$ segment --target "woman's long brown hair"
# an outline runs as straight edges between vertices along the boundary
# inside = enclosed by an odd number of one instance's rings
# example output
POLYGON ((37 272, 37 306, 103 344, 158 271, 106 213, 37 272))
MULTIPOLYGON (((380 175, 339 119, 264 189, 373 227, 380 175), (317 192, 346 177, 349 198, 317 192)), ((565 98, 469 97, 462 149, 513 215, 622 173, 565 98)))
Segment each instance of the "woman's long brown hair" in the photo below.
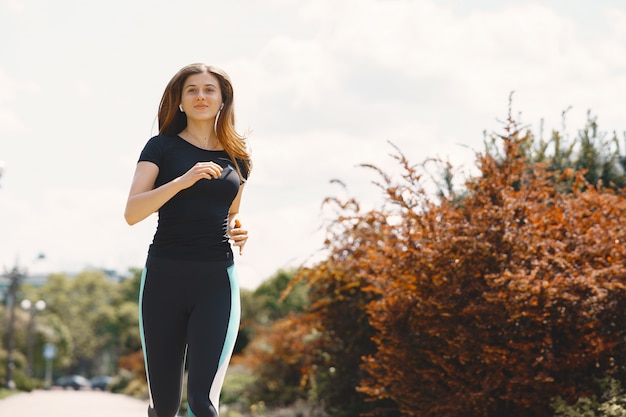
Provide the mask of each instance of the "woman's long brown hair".
POLYGON ((222 70, 214 66, 198 63, 186 66, 177 72, 167 85, 161 100, 158 112, 159 134, 170 136, 176 136, 187 127, 187 117, 179 108, 182 96, 182 89, 187 78, 191 75, 201 73, 210 73, 218 79, 224 105, 220 112, 215 129, 218 140, 233 162, 242 182, 246 181, 236 160, 242 161, 248 175, 251 170, 251 156, 246 144, 246 137, 240 134, 235 130, 234 101, 233 88, 229 76, 222 70))

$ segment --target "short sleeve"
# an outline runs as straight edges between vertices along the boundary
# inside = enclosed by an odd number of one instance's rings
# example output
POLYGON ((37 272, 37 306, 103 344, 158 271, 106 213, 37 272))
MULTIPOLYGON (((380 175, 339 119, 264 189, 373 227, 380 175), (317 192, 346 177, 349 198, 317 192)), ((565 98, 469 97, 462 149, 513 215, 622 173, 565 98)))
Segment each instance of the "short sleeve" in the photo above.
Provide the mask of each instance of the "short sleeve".
POLYGON ((159 166, 162 158, 163 152, 163 144, 160 136, 153 137, 147 142, 139 156, 138 162, 145 161, 154 163, 159 166))
POLYGON ((243 160, 239 159, 237 159, 237 163, 242 176, 243 176, 244 181, 247 181, 249 176, 249 170, 248 166, 243 160))

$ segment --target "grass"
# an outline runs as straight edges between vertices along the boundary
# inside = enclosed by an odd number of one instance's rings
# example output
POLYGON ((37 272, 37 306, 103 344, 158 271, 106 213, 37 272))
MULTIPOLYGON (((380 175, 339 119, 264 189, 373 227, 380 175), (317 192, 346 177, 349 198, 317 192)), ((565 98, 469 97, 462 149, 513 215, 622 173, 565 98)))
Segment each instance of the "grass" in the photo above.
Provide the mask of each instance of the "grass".
POLYGON ((11 390, 4 388, 0 388, 0 400, 8 397, 17 393, 19 392, 15 390, 11 390))

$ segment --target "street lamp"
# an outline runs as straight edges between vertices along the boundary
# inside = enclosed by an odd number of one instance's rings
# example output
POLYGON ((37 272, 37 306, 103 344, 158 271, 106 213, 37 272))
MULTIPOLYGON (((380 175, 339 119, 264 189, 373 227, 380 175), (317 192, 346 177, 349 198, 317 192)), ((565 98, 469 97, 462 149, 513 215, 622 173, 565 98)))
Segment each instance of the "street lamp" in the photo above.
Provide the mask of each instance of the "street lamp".
POLYGON ((45 309, 46 305, 45 301, 39 300, 33 304, 29 299, 25 299, 21 301, 20 306, 25 310, 29 311, 30 315, 28 323, 27 334, 27 366, 26 373, 28 377, 32 377, 33 373, 34 349, 34 320, 36 313, 45 309))

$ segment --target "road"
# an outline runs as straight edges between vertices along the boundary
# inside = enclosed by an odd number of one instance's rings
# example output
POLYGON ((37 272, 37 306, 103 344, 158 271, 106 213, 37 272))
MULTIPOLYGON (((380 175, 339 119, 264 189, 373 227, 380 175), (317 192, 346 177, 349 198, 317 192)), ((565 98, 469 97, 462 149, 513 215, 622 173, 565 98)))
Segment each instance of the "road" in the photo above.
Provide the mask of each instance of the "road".
POLYGON ((119 394, 97 391, 49 390, 51 391, 39 390, 29 393, 21 393, 13 395, 0 401, 0 416, 5 417, 100 417, 147 417, 147 401, 138 400, 119 394))

